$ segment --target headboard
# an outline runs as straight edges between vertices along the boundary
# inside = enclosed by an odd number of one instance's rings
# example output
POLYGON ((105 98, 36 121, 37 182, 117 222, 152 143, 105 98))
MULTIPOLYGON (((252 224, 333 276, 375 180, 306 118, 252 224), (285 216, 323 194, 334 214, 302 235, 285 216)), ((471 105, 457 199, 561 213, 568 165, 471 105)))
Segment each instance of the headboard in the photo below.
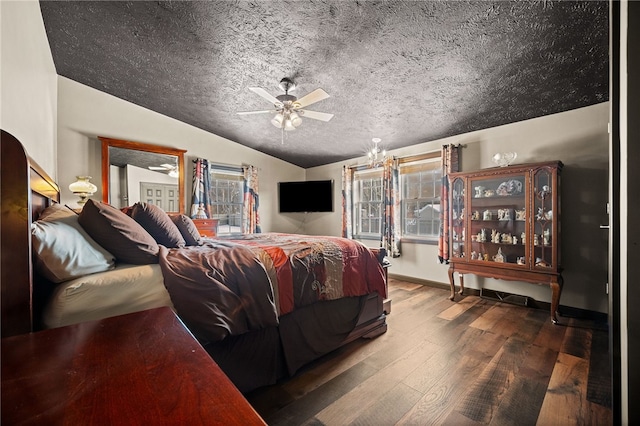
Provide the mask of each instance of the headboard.
POLYGON ((32 265, 31 224, 45 208, 55 202, 59 202, 60 191, 58 186, 40 166, 30 159, 21 143, 13 135, 1 130, 0 207, 1 211, 0 232, 1 318, 1 338, 34 331, 34 278, 32 265))

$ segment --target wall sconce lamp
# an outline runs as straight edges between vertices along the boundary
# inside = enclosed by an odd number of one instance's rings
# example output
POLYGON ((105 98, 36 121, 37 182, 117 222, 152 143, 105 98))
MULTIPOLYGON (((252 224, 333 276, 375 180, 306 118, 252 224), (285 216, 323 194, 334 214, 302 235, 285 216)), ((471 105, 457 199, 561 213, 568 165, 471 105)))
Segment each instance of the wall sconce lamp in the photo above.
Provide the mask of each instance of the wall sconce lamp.
POLYGON ((69 185, 69 190, 81 199, 77 203, 83 207, 89 197, 95 193, 97 189, 95 185, 90 182, 91 176, 76 176, 77 180, 69 185))

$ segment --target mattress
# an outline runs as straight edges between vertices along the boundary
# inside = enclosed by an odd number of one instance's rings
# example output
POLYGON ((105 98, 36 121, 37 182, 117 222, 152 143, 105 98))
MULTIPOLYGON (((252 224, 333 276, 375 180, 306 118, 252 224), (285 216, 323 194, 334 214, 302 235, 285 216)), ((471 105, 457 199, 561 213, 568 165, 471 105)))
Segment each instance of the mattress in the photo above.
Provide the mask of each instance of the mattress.
POLYGON ((56 288, 44 311, 43 320, 45 327, 51 328, 110 317, 153 308, 165 306, 173 307, 170 297, 165 287, 161 270, 159 264, 141 265, 118 264, 115 269, 105 272, 92 274, 59 284, 56 288))

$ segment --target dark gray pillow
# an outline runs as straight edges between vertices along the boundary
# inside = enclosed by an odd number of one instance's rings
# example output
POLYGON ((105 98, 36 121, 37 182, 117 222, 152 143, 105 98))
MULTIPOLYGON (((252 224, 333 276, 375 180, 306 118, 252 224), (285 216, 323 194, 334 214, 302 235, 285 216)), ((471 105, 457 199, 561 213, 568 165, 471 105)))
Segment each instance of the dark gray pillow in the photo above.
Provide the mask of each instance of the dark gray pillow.
POLYGON ((157 243, 169 248, 183 247, 187 244, 180 231, 166 212, 156 205, 142 202, 134 203, 131 213, 131 217, 137 222, 155 239, 157 243))
POLYGON ((171 218, 173 222, 177 227, 182 235, 185 241, 187 246, 193 246, 200 245, 202 242, 201 236, 196 226, 191 218, 183 214, 173 215, 172 214, 171 218))
POLYGON ((118 261, 131 264, 145 264, 158 263, 158 245, 152 236, 139 224, 133 219, 117 209, 107 204, 89 199, 78 217, 78 221, 85 231, 99 244, 115 256, 118 261))

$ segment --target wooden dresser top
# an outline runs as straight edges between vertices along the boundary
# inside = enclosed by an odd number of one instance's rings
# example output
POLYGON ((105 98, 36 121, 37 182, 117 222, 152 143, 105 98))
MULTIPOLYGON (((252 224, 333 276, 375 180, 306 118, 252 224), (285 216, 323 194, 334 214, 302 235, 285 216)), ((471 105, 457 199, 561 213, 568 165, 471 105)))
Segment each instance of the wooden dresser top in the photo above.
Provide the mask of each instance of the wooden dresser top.
POLYGON ((130 424, 171 424, 208 425, 223 424, 264 425, 265 423, 171 310, 165 307, 116 317, 6 338, 1 340, 1 420, 2 424, 130 424))

